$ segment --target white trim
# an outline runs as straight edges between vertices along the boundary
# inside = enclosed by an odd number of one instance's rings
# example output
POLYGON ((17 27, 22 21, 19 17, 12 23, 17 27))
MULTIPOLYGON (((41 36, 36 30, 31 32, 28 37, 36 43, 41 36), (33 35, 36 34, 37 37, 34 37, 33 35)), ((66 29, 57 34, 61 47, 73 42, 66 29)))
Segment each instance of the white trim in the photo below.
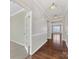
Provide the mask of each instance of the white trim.
POLYGON ((24 9, 24 8, 10 15, 13 16, 25 10, 24 9))
POLYGON ((46 32, 42 32, 40 33, 32 34, 32 36, 37 36, 42 35, 48 33, 46 32))
POLYGON ((25 46, 25 44, 20 43, 13 40, 9 40, 11 41, 22 46, 25 46))
POLYGON ((21 43, 19 43, 15 41, 11 40, 13 42, 24 47, 25 48, 27 53, 28 53, 28 45, 27 47, 25 46, 21 43))
POLYGON ((46 39, 37 49, 33 51, 30 55, 32 55, 40 49, 47 41, 46 39))
POLYGON ((32 11, 30 11, 30 17, 31 15, 30 20, 30 56, 32 52, 32 11))
MULTIPOLYGON (((26 45, 25 43, 25 49, 26 47, 27 53, 32 54, 31 53, 32 45, 32 11, 29 11, 27 15, 26 13, 25 20, 25 32, 26 34, 26 20, 30 20, 30 39, 28 40, 30 40, 29 44, 26 45), (26 19, 29 15, 30 17, 30 19, 26 19), (29 52, 28 47, 30 47, 30 53, 29 52)), ((26 37, 29 38, 27 34, 27 37, 25 34, 25 41, 26 41, 26 37)), ((24 42, 26 43, 28 42, 24 42)))
POLYGON ((24 46, 28 54, 29 50, 28 52, 28 46, 24 46))
POLYGON ((60 18, 55 18, 57 19, 53 18, 47 21, 52 22, 57 22, 64 21, 64 19, 63 21, 64 17, 60 18))

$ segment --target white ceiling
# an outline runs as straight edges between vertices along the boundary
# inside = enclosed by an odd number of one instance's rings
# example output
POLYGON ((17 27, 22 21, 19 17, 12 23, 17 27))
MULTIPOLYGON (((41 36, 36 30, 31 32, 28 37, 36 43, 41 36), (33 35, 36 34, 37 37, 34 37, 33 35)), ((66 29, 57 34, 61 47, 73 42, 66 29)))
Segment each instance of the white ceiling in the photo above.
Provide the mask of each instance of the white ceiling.
POLYGON ((33 12, 33 18, 36 19, 41 18, 39 17, 44 17, 48 19, 52 19, 54 15, 63 16, 65 16, 67 13, 67 8, 68 8, 67 4, 68 6, 67 2, 68 4, 67 0, 15 0, 17 1, 22 5, 24 6, 22 7, 29 7, 33 12), (49 9, 49 5, 50 7, 51 5, 54 1, 56 5, 56 9, 52 10, 49 9))
POLYGON ((10 3, 10 14, 11 16, 22 10, 23 10, 25 9, 16 3, 12 1, 10 3))

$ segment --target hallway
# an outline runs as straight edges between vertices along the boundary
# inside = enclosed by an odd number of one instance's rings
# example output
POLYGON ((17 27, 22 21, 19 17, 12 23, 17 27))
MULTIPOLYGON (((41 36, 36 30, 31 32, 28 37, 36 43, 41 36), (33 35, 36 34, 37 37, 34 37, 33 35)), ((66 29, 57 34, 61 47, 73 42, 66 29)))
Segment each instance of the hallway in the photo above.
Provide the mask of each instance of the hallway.
MULTIPOLYGON (((52 41, 50 39, 46 44, 41 47, 32 57, 32 59, 68 59, 67 54, 67 48, 65 42, 63 42, 63 46, 62 50, 58 50, 54 49, 52 45, 52 41)), ((26 59, 28 59, 27 57, 26 59)))

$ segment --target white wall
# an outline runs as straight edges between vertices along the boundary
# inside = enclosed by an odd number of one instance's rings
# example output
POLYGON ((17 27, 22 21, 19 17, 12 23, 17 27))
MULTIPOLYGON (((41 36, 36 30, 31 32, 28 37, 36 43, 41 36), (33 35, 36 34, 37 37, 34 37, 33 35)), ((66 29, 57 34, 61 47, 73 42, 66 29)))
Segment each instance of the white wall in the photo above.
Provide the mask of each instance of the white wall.
POLYGON ((36 4, 35 6, 33 3, 34 3, 34 1, 32 2, 33 1, 31 0, 27 0, 29 1, 23 0, 18 1, 20 0, 18 0, 14 0, 16 1, 25 8, 29 7, 31 9, 32 8, 33 9, 32 12, 33 12, 32 15, 33 16, 32 19, 32 38, 31 36, 32 41, 31 44, 32 42, 31 53, 32 54, 38 50, 40 46, 41 47, 44 43, 45 42, 47 41, 47 23, 46 19, 44 19, 43 15, 41 18, 41 13, 43 12, 40 13, 39 8, 36 4), (29 4, 28 5, 28 1, 30 3, 32 3, 33 7, 29 4), (39 13, 33 13, 35 12, 39 12, 39 13), (37 6, 37 7, 36 8, 36 6, 37 6))
POLYGON ((39 18, 41 19, 37 19, 37 21, 35 20, 31 20, 33 21, 32 25, 33 23, 32 28, 32 54, 36 52, 43 44, 47 42, 47 21, 43 18, 39 18))
POLYGON ((64 31, 64 39, 66 43, 67 47, 68 45, 68 16, 66 14, 64 22, 64 28, 65 26, 64 31))
POLYGON ((31 30, 32 21, 31 23, 32 19, 32 12, 30 11, 25 12, 27 11, 25 10, 21 12, 13 16, 12 15, 10 20, 11 20, 10 24, 11 22, 11 27, 10 25, 11 31, 10 30, 11 36, 11 41, 12 41, 25 47, 27 51, 27 53, 31 54, 30 53, 30 49, 31 51, 30 45, 31 47, 30 43, 31 39, 31 33, 32 35, 31 30))
POLYGON ((48 32, 47 34, 48 36, 47 35, 48 39, 51 39, 52 27, 52 25, 50 21, 48 21, 47 24, 47 32, 48 32))
POLYGON ((32 54, 33 54, 41 47, 47 42, 47 33, 39 33, 37 34, 32 36, 32 54))
POLYGON ((14 16, 11 17, 10 22, 10 31, 11 37, 11 41, 13 41, 19 44, 24 45, 25 41, 24 39, 24 35, 25 29, 24 30, 25 26, 24 27, 25 23, 25 13, 26 15, 25 11, 23 11, 19 13, 14 16))

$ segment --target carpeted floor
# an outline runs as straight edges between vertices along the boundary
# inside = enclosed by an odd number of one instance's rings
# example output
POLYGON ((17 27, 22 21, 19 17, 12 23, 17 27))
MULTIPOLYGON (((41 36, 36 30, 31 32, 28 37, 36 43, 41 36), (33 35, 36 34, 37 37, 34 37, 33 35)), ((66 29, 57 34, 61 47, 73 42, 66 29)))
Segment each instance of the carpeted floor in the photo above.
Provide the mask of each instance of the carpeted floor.
POLYGON ((10 59, 25 59, 25 58, 27 55, 27 53, 24 47, 24 46, 19 45, 11 41, 10 44, 10 59))

